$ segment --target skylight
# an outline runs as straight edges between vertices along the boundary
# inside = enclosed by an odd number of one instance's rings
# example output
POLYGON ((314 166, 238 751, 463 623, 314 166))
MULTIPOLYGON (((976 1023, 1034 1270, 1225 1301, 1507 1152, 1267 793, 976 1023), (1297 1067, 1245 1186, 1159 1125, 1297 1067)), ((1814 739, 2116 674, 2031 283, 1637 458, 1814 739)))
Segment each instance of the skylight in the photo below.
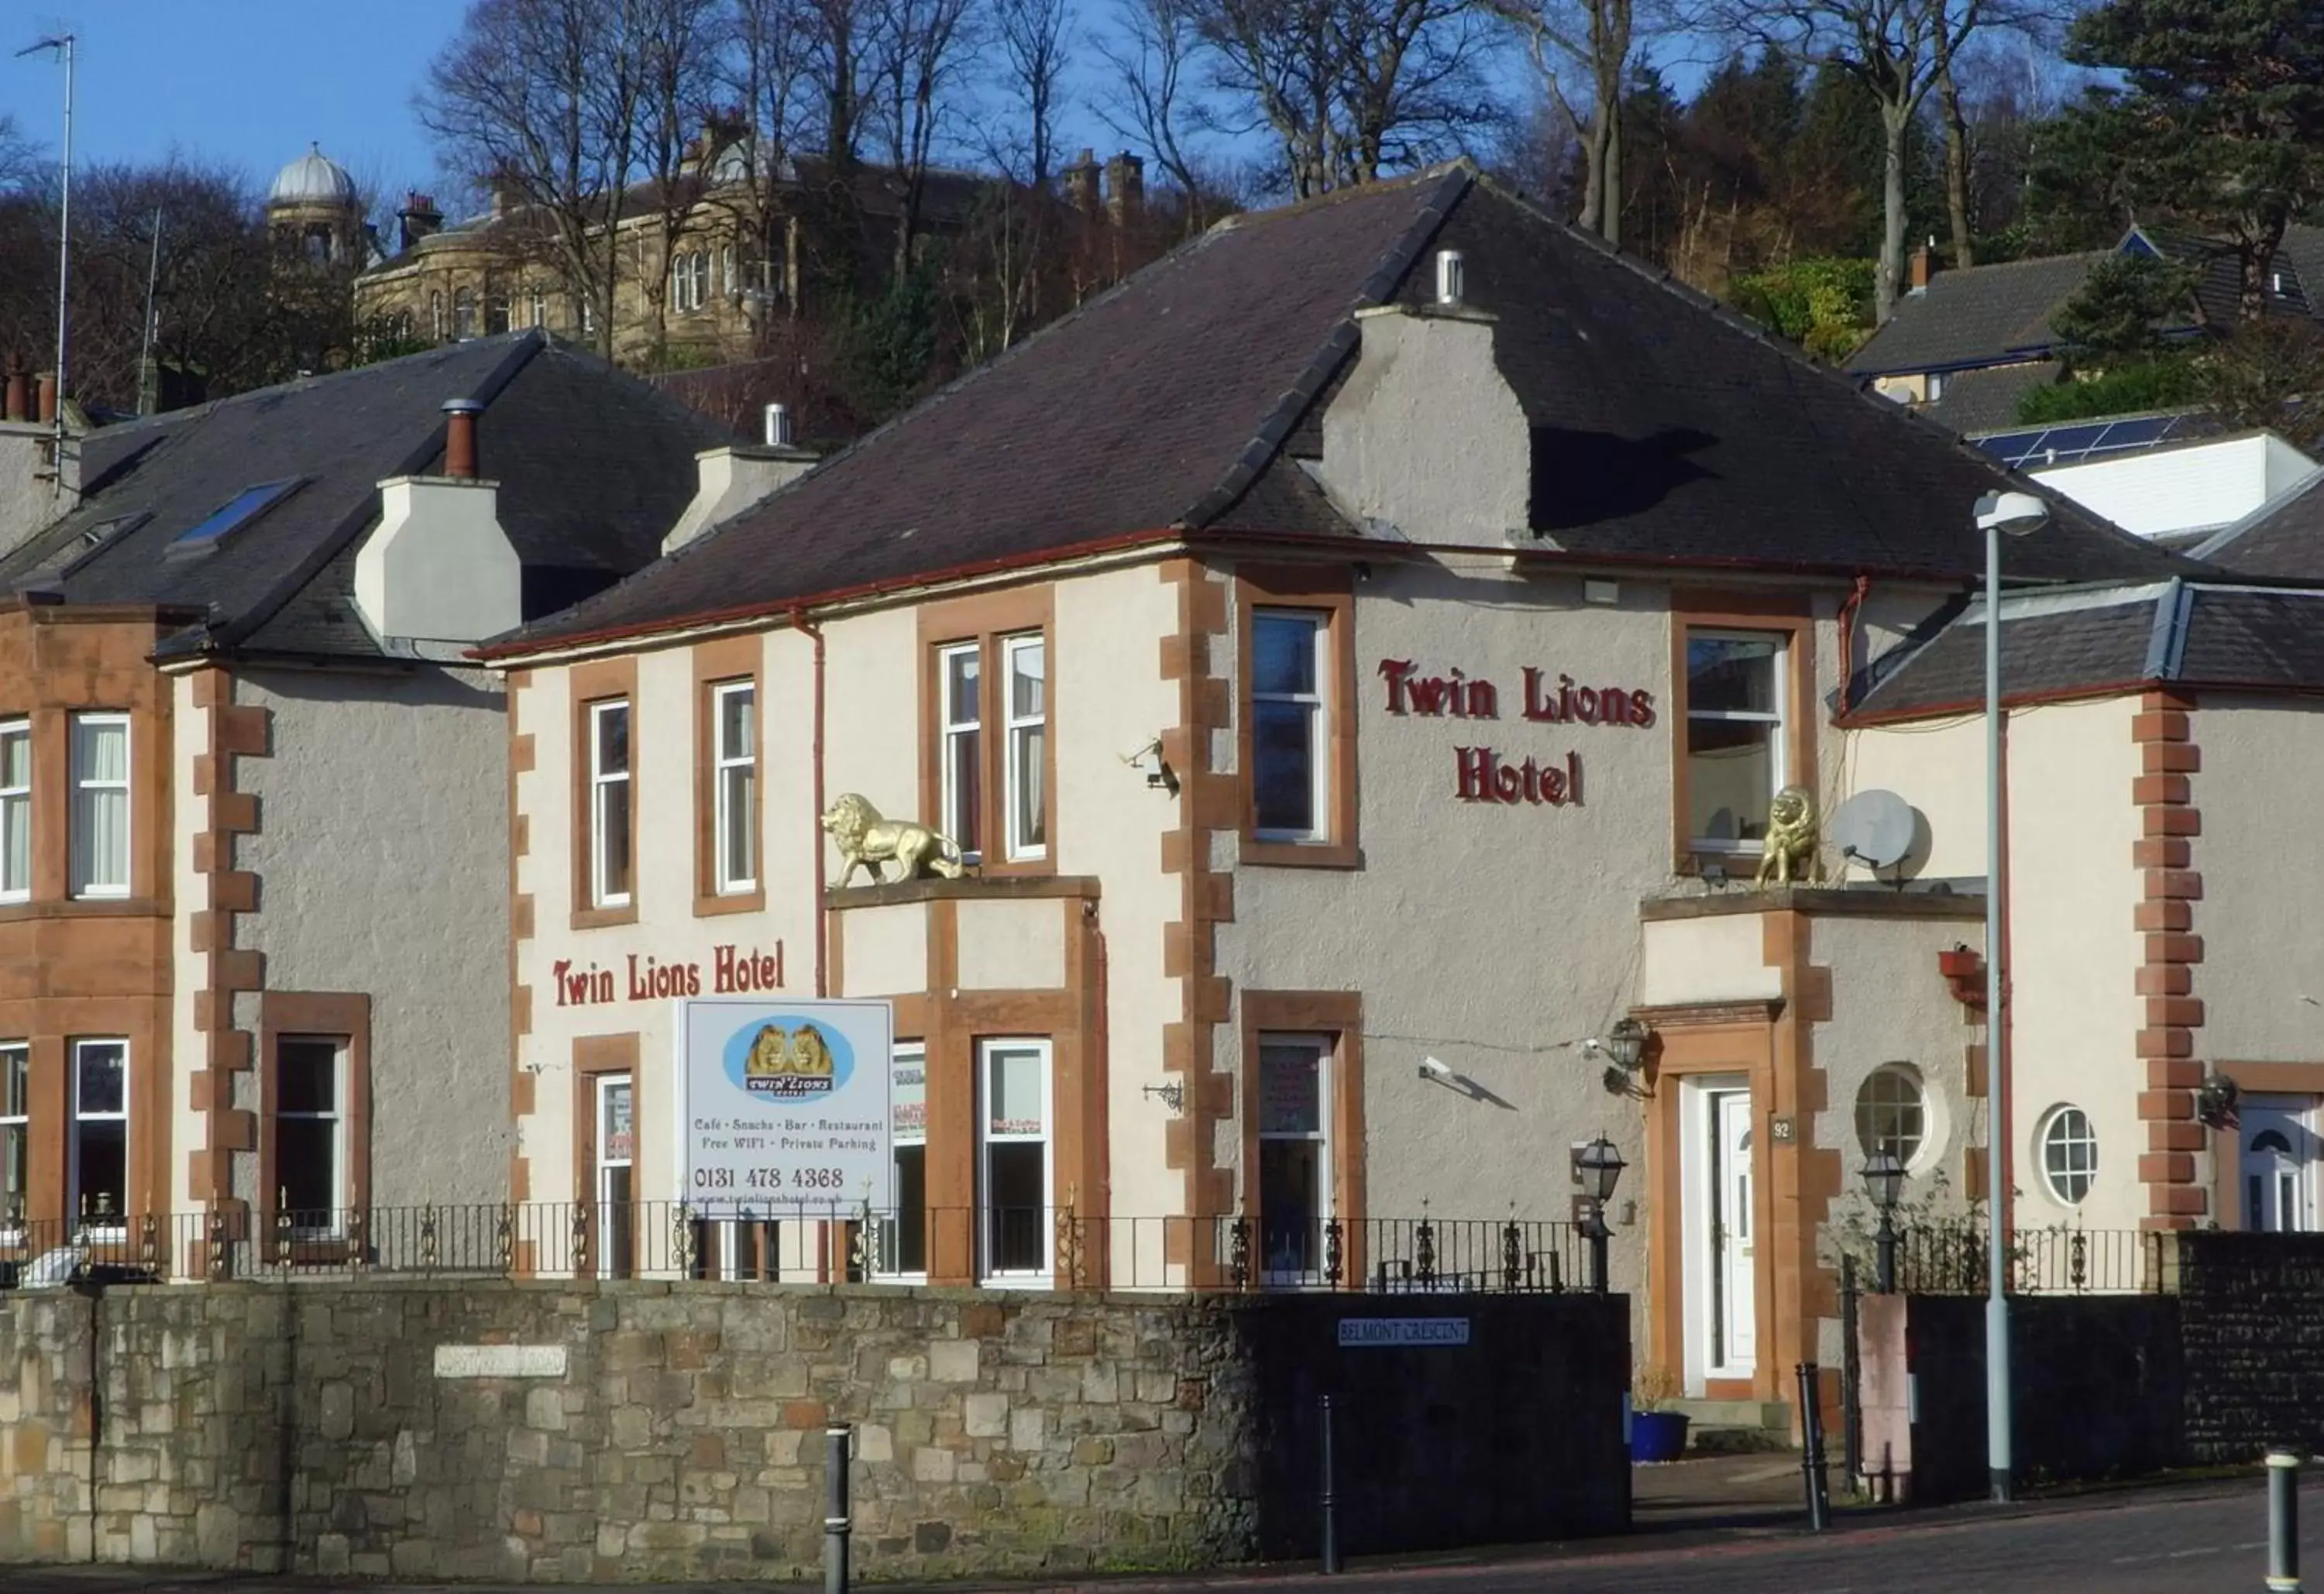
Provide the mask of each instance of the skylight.
POLYGON ((291 478, 245 487, 200 521, 174 539, 170 548, 172 552, 203 551, 215 546, 229 534, 258 517, 301 484, 301 478, 291 478))

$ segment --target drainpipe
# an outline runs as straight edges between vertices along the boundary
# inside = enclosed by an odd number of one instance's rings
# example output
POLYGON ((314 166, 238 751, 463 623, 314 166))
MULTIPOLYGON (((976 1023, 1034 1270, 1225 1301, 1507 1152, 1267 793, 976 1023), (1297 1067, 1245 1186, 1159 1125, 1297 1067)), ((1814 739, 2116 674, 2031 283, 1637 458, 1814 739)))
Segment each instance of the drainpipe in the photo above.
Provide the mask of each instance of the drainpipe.
MULTIPOLYGON (((825 756, 826 643, 822 629, 808 619, 804 606, 793 607, 789 616, 792 627, 811 640, 813 648, 813 711, 811 751, 812 800, 818 818, 826 809, 825 756)), ((826 870, 824 838, 818 831, 814 839, 815 969, 815 993, 817 998, 827 997, 827 930, 826 870)))

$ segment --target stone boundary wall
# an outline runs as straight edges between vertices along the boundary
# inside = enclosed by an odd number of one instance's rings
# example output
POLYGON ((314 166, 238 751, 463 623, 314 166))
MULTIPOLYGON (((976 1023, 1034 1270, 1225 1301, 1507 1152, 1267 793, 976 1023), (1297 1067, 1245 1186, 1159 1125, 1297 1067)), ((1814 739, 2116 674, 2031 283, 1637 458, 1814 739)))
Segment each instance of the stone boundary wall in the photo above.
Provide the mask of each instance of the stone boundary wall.
POLYGON ((2324 1235, 2194 1231, 2177 1236, 2176 1266, 2166 1275, 2166 1285, 2178 1297, 2186 1385, 2182 1418, 2185 1452, 2199 1463, 2252 1461, 2271 1443, 2296 1443, 2310 1452, 2324 1449, 2324 1235))
MULTIPOLYGON (((1379 1302, 1363 1297, 999 1295, 964 1291, 356 1278, 0 1294, 0 1562, 88 1561, 347 1576, 519 1580, 812 1579, 820 1564, 824 1425, 854 1424, 853 1559, 864 1577, 908 1578, 1215 1565, 1297 1547, 1310 1534, 1314 1497, 1305 1479, 1272 1479, 1267 1448, 1342 1363, 1354 1389, 1425 1389, 1426 1420, 1367 1401, 1395 1424, 1400 1498, 1370 1501, 1370 1522, 1443 1519, 1430 1489, 1473 1488, 1490 1451, 1526 1460, 1511 1505, 1533 1537, 1621 1528, 1628 1504, 1618 1405, 1628 1373, 1627 1302, 1616 1295, 1379 1302), (1477 1328, 1461 1349, 1336 1350, 1341 1317, 1461 1314, 1477 1328)), ((1471 1528, 1508 1537, 1509 1516, 1471 1528)))

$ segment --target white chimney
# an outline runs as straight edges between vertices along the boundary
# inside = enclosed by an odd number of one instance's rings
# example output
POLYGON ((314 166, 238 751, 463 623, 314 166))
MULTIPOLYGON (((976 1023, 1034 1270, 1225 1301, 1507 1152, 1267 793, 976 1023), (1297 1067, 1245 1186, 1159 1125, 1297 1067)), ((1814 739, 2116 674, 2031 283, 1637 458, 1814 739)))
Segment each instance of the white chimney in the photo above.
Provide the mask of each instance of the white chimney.
POLYGON ((770 443, 760 445, 734 445, 697 453, 697 493, 662 541, 661 551, 669 554, 807 473, 818 460, 812 451, 789 445, 790 416, 784 405, 768 405, 763 419, 770 443), (779 435, 786 440, 780 443, 771 441, 779 435))
POLYGON ((474 643, 512 629, 521 622, 521 561, 497 520, 497 484, 475 478, 401 476, 380 482, 381 519, 357 550, 353 594, 360 615, 376 636, 421 641, 474 643))
POLYGON ((1465 292, 1465 270, 1462 251, 1445 248, 1436 253, 1435 303, 1444 307, 1457 307, 1463 302, 1465 292))

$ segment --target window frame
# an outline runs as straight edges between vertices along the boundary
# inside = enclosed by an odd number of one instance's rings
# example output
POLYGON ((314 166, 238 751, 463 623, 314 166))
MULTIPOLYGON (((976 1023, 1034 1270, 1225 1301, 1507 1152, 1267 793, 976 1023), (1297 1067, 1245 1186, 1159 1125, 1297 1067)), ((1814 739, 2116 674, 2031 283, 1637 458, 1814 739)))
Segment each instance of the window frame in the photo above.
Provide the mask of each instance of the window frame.
POLYGON ((22 1245, 29 1221, 32 1193, 30 1168, 32 1137, 31 1045, 28 1037, 0 1041, 0 1245, 22 1245), (8 1187, 8 1176, 13 1170, 17 1187, 12 1192, 8 1187), (11 1075, 14 1082, 14 1110, 11 1110, 11 1075), (13 1163, 9 1152, 12 1138, 14 1148, 13 1163))
POLYGON ((67 1048, 70 1114, 68 1171, 67 1213, 70 1230, 75 1236, 102 1241, 126 1239, 134 1190, 131 1135, 134 1091, 131 1046, 127 1037, 76 1037, 69 1038, 67 1048), (83 1184, 83 1126, 94 1123, 121 1124, 122 1162, 122 1208, 115 1224, 98 1226, 85 1222, 81 1211, 87 1193, 83 1184), (83 1051, 95 1047, 117 1047, 121 1057, 122 1092, 119 1110, 92 1113, 83 1106, 83 1051))
POLYGON ((1904 1063, 1891 1061, 1879 1064, 1864 1077, 1857 1091, 1853 1109, 1853 1125, 1858 1150, 1867 1159, 1883 1150, 1890 1150, 1907 1171, 1922 1165, 1935 1138, 1926 1082, 1918 1070, 1904 1063), (1914 1125, 1907 1150, 1902 1136, 1895 1137, 1895 1146, 1887 1139, 1868 1138, 1866 1132, 1868 1114, 1881 1110, 1904 1110, 1908 1105, 1914 1125), (1911 1090, 1911 1101, 1872 1099, 1876 1087, 1887 1081, 1901 1082, 1911 1090))
POLYGON ((2070 1210, 2080 1208, 2097 1188, 2099 1166, 2098 1144, 2095 1123, 2086 1110, 2071 1103, 2060 1103, 2043 1115, 2035 1139, 2036 1159, 2045 1193, 2059 1204, 2070 1210), (2087 1147, 2087 1165, 2081 1167, 2052 1167, 2052 1150, 2087 1147), (2080 1133, 2061 1137, 2057 1132, 2071 1119, 2080 1120, 2080 1133), (2080 1192, 2070 1195, 2060 1181, 2078 1178, 2083 1182, 2080 1192))
MULTIPOLYGON (((1696 708, 1690 689, 1683 713, 1683 733, 1690 733, 1694 723, 1770 725, 1769 760, 1772 782, 1766 797, 1771 806, 1775 794, 1792 783, 1790 689, 1792 640, 1784 632, 1690 625, 1686 640, 1773 643, 1771 697, 1776 707, 1769 711, 1696 708)), ((1764 839, 1723 840, 1694 834, 1692 810, 1681 818, 1688 831, 1687 844, 1694 853, 1753 858, 1764 856, 1764 839)), ((1692 760, 1691 737, 1683 736, 1681 756, 1692 760)))
POLYGON ((973 1263, 979 1285, 1043 1289, 1053 1287, 1056 1262, 1055 1226, 1058 1125, 1056 1114, 1056 1046, 1051 1037, 1022 1036, 978 1037, 974 1043, 975 1178, 977 1253, 973 1263), (1002 1248, 995 1225, 1001 1210, 991 1205, 991 1152, 993 1147, 1037 1144, 1042 1147, 1042 1196, 1037 1226, 1041 1262, 1034 1268, 1002 1267, 995 1262, 995 1253, 1002 1248), (1041 1130, 1037 1134, 1002 1131, 997 1138, 991 1128, 991 1064, 999 1055, 1030 1052, 1038 1056, 1041 1071, 1041 1130))
POLYGON ((1261 691, 1254 676, 1249 692, 1252 720, 1250 834, 1262 843, 1295 845, 1327 843, 1331 838, 1330 698, 1330 617, 1327 612, 1269 604, 1256 608, 1250 622, 1255 645, 1259 628, 1271 622, 1297 623, 1308 629, 1314 686, 1308 693, 1261 691), (1289 705, 1306 712, 1306 756, 1309 761, 1311 824, 1305 829, 1265 825, 1259 813, 1260 750, 1257 736, 1257 715, 1261 704, 1289 705))
POLYGON ((1236 762, 1240 815, 1240 861, 1242 865, 1350 869, 1363 867, 1360 832, 1359 744, 1360 705, 1356 689, 1354 576, 1349 566, 1246 566, 1237 567, 1234 590, 1236 762), (1317 684, 1323 704, 1317 726, 1323 751, 1318 760, 1317 834, 1310 839, 1283 839, 1258 828, 1253 668, 1257 618, 1266 611, 1299 611, 1322 616, 1317 684))
POLYGON ((96 710, 73 713, 69 717, 67 740, 69 896, 78 900, 122 900, 132 896, 136 870, 134 848, 135 827, 134 784, 135 763, 133 719, 126 710, 96 710), (121 793, 120 823, 121 880, 117 885, 85 878, 82 847, 91 830, 84 815, 83 793, 117 790, 121 793), (117 780, 98 780, 82 776, 80 759, 80 733, 84 728, 117 725, 121 731, 123 771, 117 780))
POLYGON ((1046 631, 1010 633, 998 639, 1001 668, 996 683, 1001 713, 1003 833, 1004 856, 1012 863, 1046 861, 1048 856, 1047 830, 1049 806, 1047 750, 1049 733, 1048 694, 1049 659, 1046 631), (1038 733, 1040 769, 1033 778, 1041 781, 1039 812, 1040 839, 1029 842, 1020 835, 1023 788, 1029 773, 1020 749, 1027 733, 1038 733), (1037 677, 1042 693, 1039 713, 1019 717, 1014 703, 1018 657, 1028 651, 1038 653, 1042 673, 1037 677))
POLYGON ((599 698, 584 705, 584 723, 586 729, 586 775, 588 799, 586 835, 588 895, 586 908, 598 910, 634 910, 637 888, 635 846, 637 823, 635 718, 631 696, 599 698), (608 888, 606 842, 610 834, 605 811, 610 787, 621 786, 624 797, 625 883, 618 893, 608 888), (616 709, 623 715, 624 763, 618 775, 607 773, 601 766, 601 723, 616 709))
POLYGON ((713 894, 722 897, 746 896, 761 889, 763 861, 760 825, 761 808, 760 769, 760 705, 756 679, 747 678, 714 683, 710 687, 711 767, 714 834, 712 881, 713 894), (738 773, 747 783, 747 815, 742 834, 750 855, 746 872, 733 872, 729 846, 733 838, 732 783, 738 773), (749 745, 738 752, 727 744, 727 704, 736 696, 748 696, 749 745))
POLYGON ((1692 722, 1687 659, 1689 639, 1697 632, 1748 633, 1776 639, 1784 649, 1779 702, 1783 718, 1781 755, 1775 765, 1775 791, 1792 784, 1817 789, 1814 623, 1806 599, 1733 592, 1682 590, 1674 594, 1670 604, 1672 656, 1668 694, 1659 716, 1670 734, 1673 870, 1677 875, 1701 874, 1706 866, 1724 868, 1737 859, 1756 860, 1764 854, 1762 843, 1699 846, 1692 834, 1692 799, 1688 754, 1688 727, 1692 722))
MULTIPOLYGON (((1328 1044, 1320 1110, 1329 1126, 1324 1178, 1329 1187, 1325 1221, 1341 1225, 1339 1288, 1365 1288, 1371 1262, 1368 1214, 1363 997, 1360 991, 1243 990, 1237 997, 1240 1054, 1248 1064, 1238 1071, 1239 1119, 1243 1141, 1239 1210, 1250 1223, 1252 1281, 1265 1283, 1265 1203, 1261 1184, 1262 1046, 1274 1037, 1312 1037, 1328 1044)), ((1231 1285, 1227 1246, 1223 1242, 1214 1258, 1216 1285, 1231 1285)), ((1328 1285, 1319 1267, 1316 1283, 1328 1285)), ((1329 1263, 1328 1239, 1322 1260, 1329 1263)))
POLYGON ((936 757, 940 785, 937 828, 960 844, 965 862, 981 863, 984 855, 981 838, 989 805, 989 784, 985 779, 984 708, 988 675, 982 640, 941 645, 936 650, 938 740, 936 757), (953 660, 964 658, 974 660, 977 670, 970 712, 965 717, 958 711, 954 686, 953 660), (974 812, 964 815, 958 771, 961 766, 954 746, 960 741, 971 741, 970 767, 977 772, 974 812))
POLYGON ((19 903, 30 900, 35 857, 32 836, 36 750, 30 716, 0 719, 0 904, 19 903), (24 764, 23 785, 7 786, 5 746, 13 739, 22 737, 24 764), (11 839, 21 832, 23 841, 23 879, 12 882, 7 870, 11 839))
POLYGON ((637 1188, 638 1093, 635 1072, 623 1067, 584 1073, 591 1115, 590 1226, 595 1240, 591 1259, 592 1276, 600 1278, 628 1278, 639 1276, 638 1211, 642 1204, 637 1188), (627 1092, 631 1139, 627 1156, 615 1157, 606 1144, 610 1094, 616 1086, 627 1092), (608 1193, 610 1175, 617 1170, 630 1175, 627 1201, 614 1202, 608 1193), (617 1235, 623 1256, 617 1259, 609 1255, 617 1235), (608 1222, 610 1214, 622 1212, 619 1222, 608 1222))
POLYGON ((925 1200, 929 1174, 927 1121, 927 1050, 925 1039, 897 1040, 890 1049, 890 1102, 895 1101, 894 1075, 908 1065, 920 1069, 921 1116, 918 1129, 908 1129, 890 1119, 890 1155, 896 1207, 887 1217, 872 1252, 873 1277, 881 1282, 922 1285, 927 1282, 934 1227, 925 1200), (918 1267, 899 1266, 904 1235, 905 1199, 901 1165, 895 1160, 898 1153, 915 1147, 921 1151, 923 1206, 918 1217, 918 1267))
POLYGON ((337 1240, 345 1238, 345 1212, 355 1204, 351 1153, 352 1089, 354 1037, 350 1035, 293 1031, 272 1036, 267 1064, 276 1072, 270 1110, 274 1152, 268 1175, 273 1187, 266 1197, 279 1226, 286 1212, 294 1219, 287 1232, 293 1242, 337 1240), (328 1184, 336 1197, 322 1225, 295 1222, 297 1214, 315 1209, 289 1207, 281 1199, 284 1189, 281 1127, 284 1121, 325 1122, 330 1125, 328 1184), (285 1109, 281 1103, 280 1088, 282 1049, 285 1044, 327 1045, 331 1050, 331 1107, 327 1112, 285 1109))
POLYGON ((1314 1266, 1286 1270, 1272 1267, 1269 1255, 1269 1221, 1262 1201, 1257 1205, 1260 1214, 1252 1244, 1258 1278, 1265 1288, 1321 1288, 1325 1283, 1326 1231, 1336 1215, 1338 1199, 1336 1111, 1338 1036, 1327 1031, 1290 1031, 1268 1029, 1256 1031, 1256 1048, 1250 1064, 1259 1073, 1259 1097, 1262 1109, 1251 1126, 1259 1160, 1253 1168, 1264 1190, 1266 1147, 1269 1142, 1318 1145, 1315 1170, 1317 1184, 1314 1266), (1297 1134, 1267 1129, 1264 1114, 1266 1096, 1265 1054, 1269 1047, 1279 1049, 1296 1047, 1314 1055, 1316 1073, 1316 1129, 1297 1134))

